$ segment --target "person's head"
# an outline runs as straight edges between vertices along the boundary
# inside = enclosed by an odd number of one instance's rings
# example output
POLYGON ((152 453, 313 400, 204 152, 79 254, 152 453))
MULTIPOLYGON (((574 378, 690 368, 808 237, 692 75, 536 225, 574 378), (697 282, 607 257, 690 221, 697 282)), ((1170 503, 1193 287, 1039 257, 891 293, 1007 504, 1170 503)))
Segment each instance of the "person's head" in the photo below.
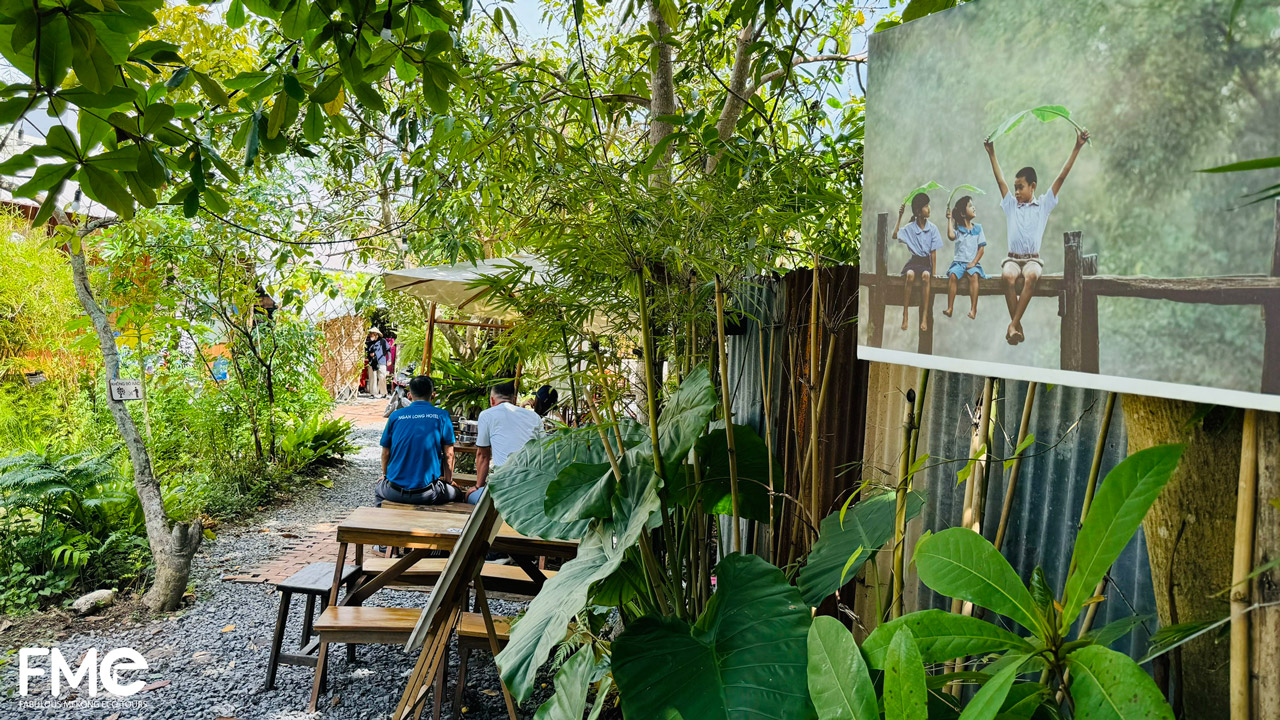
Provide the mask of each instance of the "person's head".
POLYGON ((912 198, 911 203, 912 214, 911 221, 926 220, 930 217, 930 197, 925 193, 918 193, 912 198))
POLYGON ((1028 166, 1019 170, 1015 177, 1014 190, 1015 200, 1019 203, 1029 203, 1033 201, 1037 180, 1037 175, 1035 169, 1028 166))
POLYGON ((367 340, 372 341, 378 340, 382 338, 382 334, 380 330, 376 327, 370 327, 367 334, 367 340))
POLYGON ((970 196, 962 196, 956 203, 952 211, 952 218, 957 226, 966 225, 976 217, 976 211, 970 196))
POLYGON ((491 389, 490 398, 491 407, 507 402, 515 402, 516 391, 514 380, 493 385, 491 389))
POLYGON ((434 391, 434 384, 429 376, 421 375, 411 378, 408 385, 409 393, 413 400, 418 401, 429 401, 433 395, 434 391))
POLYGON ((533 408, 539 416, 546 416, 558 403, 558 391, 553 388, 549 385, 544 385, 539 388, 535 394, 533 408))

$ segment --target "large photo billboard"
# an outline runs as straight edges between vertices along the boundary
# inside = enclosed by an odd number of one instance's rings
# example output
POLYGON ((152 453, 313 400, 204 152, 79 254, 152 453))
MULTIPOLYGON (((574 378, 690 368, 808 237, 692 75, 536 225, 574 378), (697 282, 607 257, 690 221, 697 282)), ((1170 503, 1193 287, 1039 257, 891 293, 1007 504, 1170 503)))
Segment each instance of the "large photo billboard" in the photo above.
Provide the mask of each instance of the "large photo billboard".
POLYGON ((859 350, 863 359, 1280 411, 1280 211, 1274 196, 1280 169, 1208 173, 1210 169, 1280 154, 1280 1, 1236 4, 1205 0, 1142 4, 1070 0, 980 0, 873 35, 869 55, 859 350))

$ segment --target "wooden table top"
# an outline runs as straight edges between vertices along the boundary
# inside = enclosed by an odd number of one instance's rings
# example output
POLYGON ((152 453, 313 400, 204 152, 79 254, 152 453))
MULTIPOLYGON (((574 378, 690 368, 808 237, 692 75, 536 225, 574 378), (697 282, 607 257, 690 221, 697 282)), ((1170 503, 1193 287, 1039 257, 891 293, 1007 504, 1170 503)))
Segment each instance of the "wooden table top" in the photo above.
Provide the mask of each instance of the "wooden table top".
MULTIPOLYGON (((454 509, 430 509, 410 510, 370 507, 359 507, 337 525, 337 541, 345 543, 411 548, 450 550, 469 516, 454 509)), ((576 553, 577 542, 537 539, 520 534, 504 522, 493 545, 494 551, 526 555, 545 555, 553 557, 573 557, 576 553)))

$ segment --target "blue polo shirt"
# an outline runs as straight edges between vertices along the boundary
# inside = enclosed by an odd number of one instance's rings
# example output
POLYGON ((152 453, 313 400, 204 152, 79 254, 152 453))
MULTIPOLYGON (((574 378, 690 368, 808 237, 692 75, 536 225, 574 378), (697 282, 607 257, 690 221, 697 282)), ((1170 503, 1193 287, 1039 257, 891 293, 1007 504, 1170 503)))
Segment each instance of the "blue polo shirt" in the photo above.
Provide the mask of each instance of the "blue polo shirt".
POLYGON ((456 443, 452 421, 448 413, 426 401, 414 401, 409 406, 393 412, 388 418, 380 444, 391 451, 387 472, 387 480, 406 490, 416 490, 427 486, 441 476, 441 458, 443 447, 456 443))

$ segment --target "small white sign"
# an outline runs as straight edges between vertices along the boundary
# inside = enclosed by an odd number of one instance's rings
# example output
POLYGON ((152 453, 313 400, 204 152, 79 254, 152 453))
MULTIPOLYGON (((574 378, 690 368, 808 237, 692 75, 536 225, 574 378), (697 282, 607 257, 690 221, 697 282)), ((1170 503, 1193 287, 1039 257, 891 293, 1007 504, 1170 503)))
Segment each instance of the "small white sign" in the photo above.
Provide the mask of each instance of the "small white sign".
POLYGON ((142 388, 141 381, 137 379, 115 379, 110 381, 110 389, 111 399, 117 401, 125 401, 138 400, 142 399, 142 388))

